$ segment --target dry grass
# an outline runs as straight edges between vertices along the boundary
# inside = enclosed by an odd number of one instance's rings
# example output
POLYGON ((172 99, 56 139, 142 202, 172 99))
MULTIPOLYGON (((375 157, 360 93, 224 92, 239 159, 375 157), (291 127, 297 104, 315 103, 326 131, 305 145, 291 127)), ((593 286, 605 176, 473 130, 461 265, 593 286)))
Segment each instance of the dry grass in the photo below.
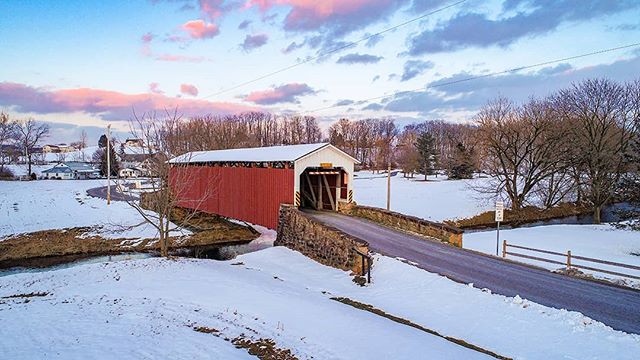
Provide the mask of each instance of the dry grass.
MULTIPOLYGON (((549 209, 544 209, 533 206, 528 206, 516 211, 505 208, 504 217, 505 221, 501 223, 505 225, 516 226, 534 222, 587 214, 591 212, 590 208, 569 203, 564 203, 549 209)), ((464 229, 479 229, 495 226, 494 211, 487 211, 470 218, 455 220, 449 220, 444 223, 464 229)))
POLYGON ((424 327, 409 320, 389 314, 369 304, 362 303, 345 297, 332 297, 331 300, 337 301, 346 305, 348 305, 361 310, 366 311, 385 318, 400 324, 402 324, 444 339, 455 344, 465 347, 501 360, 511 360, 511 358, 500 355, 494 352, 469 343, 463 340, 443 335, 434 330, 424 327))
MULTIPOLYGON (((131 239, 107 239, 93 235, 86 235, 94 229, 87 227, 72 228, 40 231, 17 235, 0 242, 0 268, 4 268, 16 266, 46 266, 88 256, 110 255, 125 252, 145 252, 159 250, 159 244, 155 241, 145 240, 138 242, 131 239)), ((170 239, 170 249, 248 242, 254 239, 259 235, 254 229, 237 224, 215 215, 198 214, 198 221, 188 228, 194 233, 187 237, 174 237, 170 239)), ((176 220, 184 215, 177 211, 176 220)))

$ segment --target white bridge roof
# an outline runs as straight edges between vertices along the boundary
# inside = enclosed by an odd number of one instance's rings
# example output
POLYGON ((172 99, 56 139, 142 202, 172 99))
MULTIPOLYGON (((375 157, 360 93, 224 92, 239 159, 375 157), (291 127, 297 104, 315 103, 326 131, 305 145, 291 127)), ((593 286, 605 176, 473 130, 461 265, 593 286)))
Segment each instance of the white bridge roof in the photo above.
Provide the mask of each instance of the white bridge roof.
MULTIPOLYGON (((286 145, 266 147, 248 148, 233 149, 209 151, 200 151, 187 153, 174 158, 169 161, 171 163, 188 163, 211 162, 266 162, 289 161, 295 161, 309 154, 328 146, 333 147, 330 143, 316 143, 314 144, 286 145)), ((351 157, 345 153, 345 156, 351 157)))

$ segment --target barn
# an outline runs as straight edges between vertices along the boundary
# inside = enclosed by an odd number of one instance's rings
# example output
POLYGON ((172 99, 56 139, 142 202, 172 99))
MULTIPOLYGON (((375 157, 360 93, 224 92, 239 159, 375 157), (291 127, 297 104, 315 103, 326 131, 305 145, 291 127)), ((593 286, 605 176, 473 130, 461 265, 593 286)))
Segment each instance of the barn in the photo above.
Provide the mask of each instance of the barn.
POLYGON ((273 229, 277 227, 280 204, 294 204, 299 207, 328 210, 337 210, 339 206, 351 202, 353 197, 353 176, 354 166, 358 161, 329 143, 307 144, 192 152, 170 159, 169 183, 178 200, 178 206, 189 208, 241 220, 273 229))

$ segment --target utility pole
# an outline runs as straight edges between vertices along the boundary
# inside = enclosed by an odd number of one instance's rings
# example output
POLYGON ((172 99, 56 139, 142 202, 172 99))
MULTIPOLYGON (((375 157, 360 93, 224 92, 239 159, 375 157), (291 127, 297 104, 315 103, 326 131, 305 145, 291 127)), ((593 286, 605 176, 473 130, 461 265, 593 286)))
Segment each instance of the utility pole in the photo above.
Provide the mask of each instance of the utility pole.
POLYGON ((107 135, 106 133, 107 141, 106 151, 107 153, 107 178, 108 182, 107 187, 107 205, 110 205, 111 199, 111 185, 110 181, 111 175, 111 166, 110 161, 111 163, 110 154, 110 125, 111 127, 110 123, 107 127, 107 135))
POLYGON ((387 184, 387 199, 386 208, 389 212, 390 208, 390 200, 391 194, 390 196, 391 188, 391 160, 389 159, 388 167, 387 184))

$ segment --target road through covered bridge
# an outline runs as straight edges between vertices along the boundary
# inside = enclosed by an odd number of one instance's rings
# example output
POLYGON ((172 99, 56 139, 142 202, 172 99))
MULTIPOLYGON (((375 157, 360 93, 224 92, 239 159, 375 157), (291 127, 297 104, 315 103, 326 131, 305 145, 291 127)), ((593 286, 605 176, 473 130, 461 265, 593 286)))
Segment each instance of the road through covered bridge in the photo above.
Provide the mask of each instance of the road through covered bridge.
POLYGON ((404 258, 422 269, 443 275, 462 283, 473 283, 476 288, 489 288, 492 292, 507 296, 519 296, 546 306, 580 312, 615 329, 631 333, 640 334, 640 291, 622 288, 553 273, 549 271, 488 256, 435 241, 430 241, 421 237, 379 225, 368 220, 331 212, 306 211, 308 214, 316 220, 336 228, 344 232, 369 243, 369 250, 388 256, 404 258))

